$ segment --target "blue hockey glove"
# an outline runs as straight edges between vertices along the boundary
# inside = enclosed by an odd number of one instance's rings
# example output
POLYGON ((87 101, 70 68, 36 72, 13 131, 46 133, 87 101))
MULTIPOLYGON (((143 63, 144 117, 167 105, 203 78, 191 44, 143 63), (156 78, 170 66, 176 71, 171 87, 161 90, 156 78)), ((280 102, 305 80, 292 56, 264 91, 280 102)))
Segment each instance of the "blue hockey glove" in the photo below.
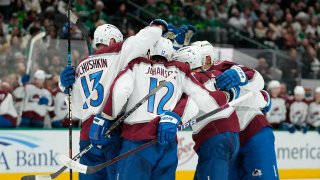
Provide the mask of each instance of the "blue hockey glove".
POLYGON ((60 80, 61 84, 64 88, 69 89, 75 82, 75 76, 76 72, 75 71, 74 66, 68 66, 64 68, 60 75, 60 80))
POLYGON ((247 76, 241 68, 242 67, 236 66, 232 66, 232 67, 221 74, 217 76, 216 80, 216 84, 219 89, 222 90, 228 91, 232 88, 238 86, 242 86, 247 84, 248 82, 247 76))
POLYGON ((286 123, 282 123, 281 126, 283 130, 286 130, 290 132, 290 133, 294 133, 296 130, 296 126, 294 124, 286 123))
POLYGON ((300 128, 303 134, 306 134, 309 129, 308 125, 304 123, 304 124, 300 126, 300 128))
POLYGON ((98 147, 100 150, 102 146, 106 145, 111 142, 111 138, 105 136, 106 131, 107 131, 110 126, 111 121, 103 117, 99 114, 97 115, 96 115, 90 128, 89 137, 91 141, 91 143, 95 146, 93 147, 98 147))
POLYGON ((30 75, 26 74, 21 77, 21 82, 23 85, 29 82, 30 80, 30 75))
POLYGON ((158 131, 158 143, 161 145, 166 145, 170 143, 170 142, 174 142, 176 140, 177 128, 181 120, 180 116, 174 112, 166 111, 161 118, 159 122, 158 131))
POLYGON ((173 41, 176 37, 177 36, 179 31, 178 28, 171 24, 169 24, 168 27, 168 31, 167 33, 163 35, 163 37, 169 39, 173 41))
POLYGON ((38 102, 39 105, 48 105, 49 103, 49 99, 48 98, 43 96, 43 97, 40 98, 38 102))
POLYGON ((316 129, 320 135, 320 127, 316 128, 316 129))
POLYGON ((162 32, 163 35, 167 33, 168 31, 168 24, 165 20, 161 19, 157 19, 153 20, 150 24, 150 26, 155 25, 160 25, 164 27, 163 34, 162 32))
POLYGON ((260 110, 265 114, 271 109, 272 104, 272 100, 268 92, 264 90, 262 90, 260 91, 262 95, 263 95, 265 100, 267 103, 265 107, 260 110))
POLYGON ((184 30, 185 34, 184 42, 183 45, 185 46, 189 46, 191 39, 197 31, 197 30, 194 26, 190 25, 184 25, 181 27, 180 28, 184 30))
POLYGON ((234 100, 238 98, 240 94, 240 88, 237 86, 232 88, 228 91, 230 95, 230 97, 229 102, 234 100))
POLYGON ((173 46, 175 50, 177 50, 184 46, 183 45, 185 39, 185 35, 186 31, 184 29, 178 28, 171 24, 169 24, 168 27, 168 31, 167 33, 163 35, 163 37, 169 39, 173 42, 173 46))

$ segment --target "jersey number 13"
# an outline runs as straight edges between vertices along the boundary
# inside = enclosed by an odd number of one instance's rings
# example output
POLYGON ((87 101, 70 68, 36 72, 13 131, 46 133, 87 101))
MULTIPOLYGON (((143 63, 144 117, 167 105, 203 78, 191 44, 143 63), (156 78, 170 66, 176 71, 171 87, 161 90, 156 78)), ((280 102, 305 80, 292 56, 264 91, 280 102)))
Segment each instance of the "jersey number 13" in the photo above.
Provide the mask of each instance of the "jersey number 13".
POLYGON ((89 88, 86 76, 81 77, 81 82, 83 89, 85 95, 87 99, 86 100, 83 105, 83 109, 87 109, 88 107, 87 100, 89 96, 90 96, 92 92, 96 91, 97 95, 96 99, 91 99, 89 100, 90 106, 96 107, 100 106, 103 100, 104 94, 104 88, 102 84, 100 83, 99 82, 101 78, 103 71, 103 70, 96 72, 89 75, 89 82, 93 81, 93 84, 90 90, 89 88))

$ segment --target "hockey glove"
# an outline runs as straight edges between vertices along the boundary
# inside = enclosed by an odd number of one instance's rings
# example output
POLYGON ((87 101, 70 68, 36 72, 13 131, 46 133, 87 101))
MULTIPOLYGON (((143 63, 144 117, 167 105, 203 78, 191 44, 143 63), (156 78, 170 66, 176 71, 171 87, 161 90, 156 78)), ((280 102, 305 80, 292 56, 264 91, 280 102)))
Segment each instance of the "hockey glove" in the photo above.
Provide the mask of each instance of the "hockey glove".
POLYGON ((75 71, 74 66, 68 66, 64 68, 60 75, 60 80, 61 84, 64 88, 69 89, 75 82, 75 76, 76 72, 75 71))
POLYGON ((40 98, 38 102, 39 105, 48 105, 49 103, 49 99, 48 98, 43 96, 43 97, 40 98))
POLYGON ((272 100, 268 92, 264 90, 262 90, 260 91, 262 95, 263 95, 265 100, 267 103, 265 107, 260 110, 265 114, 271 109, 272 104, 272 100))
POLYGON ((283 130, 286 130, 290 132, 290 133, 294 133, 296 130, 296 126, 294 124, 286 123, 282 123, 281 126, 283 130))
POLYGON ((150 24, 150 26, 155 25, 159 25, 163 26, 163 31, 162 35, 166 34, 168 31, 168 24, 165 20, 161 19, 157 19, 153 20, 150 24))
POLYGON ((158 131, 158 143, 161 145, 166 145, 170 143, 170 142, 174 142, 176 140, 177 128, 181 120, 180 116, 179 115, 175 113, 170 111, 166 111, 161 118, 159 122, 158 131))
POLYGON ((26 74, 24 75, 23 75, 21 79, 21 83, 24 85, 30 81, 30 75, 26 74))
POLYGON ((217 84, 216 82, 217 87, 221 90, 229 91, 233 87, 246 85, 248 82, 247 76, 241 68, 242 67, 236 66, 232 66, 232 67, 221 74, 217 76, 216 80, 217 84))
POLYGON ((180 29, 183 29, 185 33, 185 36, 183 46, 189 46, 191 39, 197 31, 197 30, 194 26, 190 25, 182 25, 184 26, 180 27, 180 29))
POLYGON ((93 147, 98 147, 99 149, 103 148, 101 147, 108 144, 111 142, 111 138, 110 137, 106 137, 105 134, 108 129, 110 126, 110 120, 106 119, 99 114, 97 115, 96 115, 90 128, 89 137, 91 141, 91 143, 95 146, 93 147))
POLYGON ((229 102, 234 100, 238 98, 240 94, 240 88, 237 86, 232 88, 228 91, 230 95, 229 102))
POLYGON ((300 126, 300 130, 301 130, 303 134, 306 134, 309 129, 308 125, 305 123, 304 123, 300 126))
POLYGON ((171 24, 169 24, 168 27, 168 31, 167 33, 163 35, 163 37, 168 39, 172 41, 174 41, 174 40, 178 34, 178 28, 171 24))

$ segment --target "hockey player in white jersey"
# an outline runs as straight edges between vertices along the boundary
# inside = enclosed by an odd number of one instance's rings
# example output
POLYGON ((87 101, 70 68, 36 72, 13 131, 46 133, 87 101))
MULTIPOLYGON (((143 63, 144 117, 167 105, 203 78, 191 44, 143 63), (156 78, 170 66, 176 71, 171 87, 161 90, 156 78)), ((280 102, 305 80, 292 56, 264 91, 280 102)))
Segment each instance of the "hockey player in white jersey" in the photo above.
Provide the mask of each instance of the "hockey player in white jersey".
MULTIPOLYGON (((230 93, 221 91, 209 92, 192 76, 191 71, 187 64, 175 61, 169 61, 173 51, 172 43, 168 39, 162 38, 156 44, 154 48, 150 50, 151 61, 145 58, 138 58, 130 62, 126 68, 122 71, 114 82, 102 115, 107 120, 113 120, 118 114, 126 102, 128 110, 161 81, 165 80, 169 81, 164 88, 160 89, 155 95, 149 98, 148 102, 140 107, 125 120, 122 129, 122 136, 124 139, 122 144, 121 153, 126 152, 144 143, 148 140, 157 138, 159 143, 134 154, 123 160, 119 161, 117 168, 117 179, 122 180, 130 179, 137 180, 152 180, 171 180, 175 179, 175 172, 177 165, 177 144, 176 139, 177 127, 181 122, 181 118, 176 113, 172 112, 184 92, 194 100, 202 113, 206 113, 217 108, 230 100, 230 93)), ((193 116, 198 113, 198 108, 192 110, 197 110, 193 116)))
POLYGON ((58 88, 54 89, 53 88, 52 97, 53 95, 54 105, 54 113, 51 121, 51 125, 53 128, 62 127, 65 121, 68 121, 67 114, 68 116, 68 109, 67 104, 65 100, 65 94, 58 88))
POLYGON ((215 62, 213 61, 218 59, 217 55, 218 53, 214 47, 207 41, 196 41, 191 44, 191 46, 194 46, 199 47, 199 52, 201 53, 202 59, 202 69, 204 70, 208 70, 213 64, 215 62))
POLYGON ((17 94, 17 98, 19 98, 23 99, 22 104, 22 114, 21 121, 19 126, 22 127, 44 127, 44 120, 49 111, 52 111, 52 98, 51 94, 48 90, 44 88, 44 83, 46 76, 45 72, 42 70, 37 70, 34 74, 34 80, 32 83, 28 83, 24 85, 23 93, 17 94))
POLYGON ((267 112, 266 116, 268 120, 268 121, 272 126, 274 128, 280 128, 281 124, 286 120, 286 114, 287 112, 286 107, 286 103, 284 99, 280 97, 280 82, 275 80, 271 80, 273 81, 270 81, 267 87, 267 89, 270 94, 272 102, 272 105, 269 112, 267 112))
MULTIPOLYGON (((237 113, 240 124, 240 151, 234 164, 229 174, 229 180, 248 179, 253 179, 257 176, 262 179, 279 179, 278 175, 276 159, 274 147, 274 136, 270 127, 271 127, 266 118, 258 107, 245 107, 247 106, 239 107, 237 105, 237 113), (260 141, 265 142, 265 146, 261 147, 260 141), (265 172, 262 177, 261 171, 265 172), (264 158, 256 158, 256 156, 262 157, 264 158), (257 167, 258 171, 254 172, 257 167)), ((212 60, 212 64, 209 70, 224 72, 216 77, 216 87, 223 90, 229 90, 237 86, 241 87, 241 93, 246 93, 247 90, 257 91, 262 89, 264 85, 264 81, 261 75, 256 71, 247 67, 241 66, 229 61, 222 61, 216 58, 213 53, 209 52, 213 50, 210 43, 204 42, 195 43, 192 45, 201 47, 201 44, 205 44, 200 52, 202 55, 202 62, 208 62, 205 64, 209 65, 209 60, 212 60), (239 73, 242 71, 238 68, 240 67, 244 73, 239 73), (246 78, 243 75, 245 74, 246 78), (247 81, 243 80, 247 79, 247 81)), ((261 90, 261 94, 265 97, 266 105, 261 111, 267 112, 271 106, 271 100, 267 92, 261 90)), ((256 102, 247 102, 244 103, 255 105, 256 102)), ((206 65, 203 69, 207 68, 206 65)))
POLYGON ((6 82, 0 82, 0 127, 6 127, 4 128, 11 127, 16 127, 17 123, 17 113, 15 107, 14 108, 13 98, 10 92, 9 91, 10 85, 6 82))
MULTIPOLYGON (((192 126, 193 134, 193 139, 195 143, 194 149, 197 153, 199 157, 194 180, 209 179, 227 180, 230 169, 238 153, 240 144, 238 132, 240 131, 239 122, 235 110, 232 106, 223 111, 214 115, 207 119, 192 126)), ((201 47, 193 46, 188 46, 179 49, 173 56, 173 60, 184 62, 189 64, 192 71, 193 76, 210 91, 216 91, 215 84, 215 76, 222 72, 217 71, 202 71, 203 66, 208 64, 202 60, 200 52, 201 47)), ((239 87, 235 87, 230 91, 232 95, 238 97, 240 92, 239 87)))
POLYGON ((306 133, 308 129, 307 122, 308 107, 308 103, 305 99, 305 91, 303 87, 301 86, 296 86, 294 89, 294 99, 290 102, 289 103, 289 123, 288 129, 291 133, 295 132, 295 129, 301 130, 304 133, 306 133))
POLYGON ((314 128, 320 133, 320 87, 317 87, 314 92, 314 100, 309 106, 307 121, 310 126, 314 128))
MULTIPOLYGON (((145 56, 148 51, 167 29, 167 22, 158 19, 151 22, 151 25, 141 30, 134 36, 129 37, 126 41, 123 42, 123 36, 119 29, 110 24, 105 24, 98 27, 94 33, 94 42, 98 49, 94 54, 82 60, 76 68, 69 66, 64 69, 61 74, 60 82, 63 87, 61 90, 68 94, 69 87, 72 87, 71 96, 72 115, 82 121, 82 128, 80 134, 80 152, 91 143, 95 146, 80 158, 80 162, 87 165, 94 165, 102 163, 113 158, 118 153, 120 136, 115 132, 112 137, 112 142, 106 140, 103 134, 95 134, 94 132, 105 129, 111 125, 107 121, 102 124, 93 123, 94 115, 101 113, 106 101, 111 84, 121 69, 122 69, 133 59, 140 56, 145 56)), ((102 170, 94 174, 89 175, 79 174, 80 180, 114 179, 114 166, 110 166, 107 170, 102 170)))

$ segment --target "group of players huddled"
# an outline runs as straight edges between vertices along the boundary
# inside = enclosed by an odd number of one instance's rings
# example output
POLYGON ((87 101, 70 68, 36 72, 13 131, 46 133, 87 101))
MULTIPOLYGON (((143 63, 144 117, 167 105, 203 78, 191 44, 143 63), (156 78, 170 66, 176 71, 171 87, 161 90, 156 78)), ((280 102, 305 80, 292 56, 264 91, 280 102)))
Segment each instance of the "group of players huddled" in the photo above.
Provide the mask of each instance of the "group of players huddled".
MULTIPOLYGON (((191 126, 193 133, 192 137, 195 143, 194 149, 199 158, 194 179, 199 180, 210 179, 219 180, 260 179, 268 180, 279 179, 274 144, 274 137, 271 126, 268 122, 265 115, 271 107, 271 99, 267 91, 262 90, 264 86, 264 81, 261 75, 255 70, 229 61, 217 59, 212 45, 206 41, 189 42, 197 29, 190 25, 178 28, 160 19, 156 19, 135 35, 124 40, 122 34, 117 27, 110 24, 100 25, 95 31, 93 40, 97 49, 94 54, 82 59, 76 67, 68 66, 61 72, 59 85, 62 92, 66 94, 71 94, 71 108, 73 118, 81 119, 80 146, 80 152, 91 143, 94 147, 80 158, 80 163, 87 165, 97 165, 135 148, 153 139, 157 139, 158 143, 142 150, 94 174, 78 174, 81 180, 115 179, 120 180, 134 179, 166 180, 175 179, 175 174, 178 163, 177 148, 177 127, 194 118, 212 111, 252 91, 254 95, 233 107, 229 107, 191 126), (159 85, 162 80, 167 81, 165 85, 129 116, 119 128, 112 132, 111 136, 106 137, 105 133, 121 114, 135 106, 137 102, 159 85)), ((49 104, 50 100, 44 98, 36 105, 49 104)), ((38 72, 37 78, 41 80, 45 76, 43 72, 38 72)))

